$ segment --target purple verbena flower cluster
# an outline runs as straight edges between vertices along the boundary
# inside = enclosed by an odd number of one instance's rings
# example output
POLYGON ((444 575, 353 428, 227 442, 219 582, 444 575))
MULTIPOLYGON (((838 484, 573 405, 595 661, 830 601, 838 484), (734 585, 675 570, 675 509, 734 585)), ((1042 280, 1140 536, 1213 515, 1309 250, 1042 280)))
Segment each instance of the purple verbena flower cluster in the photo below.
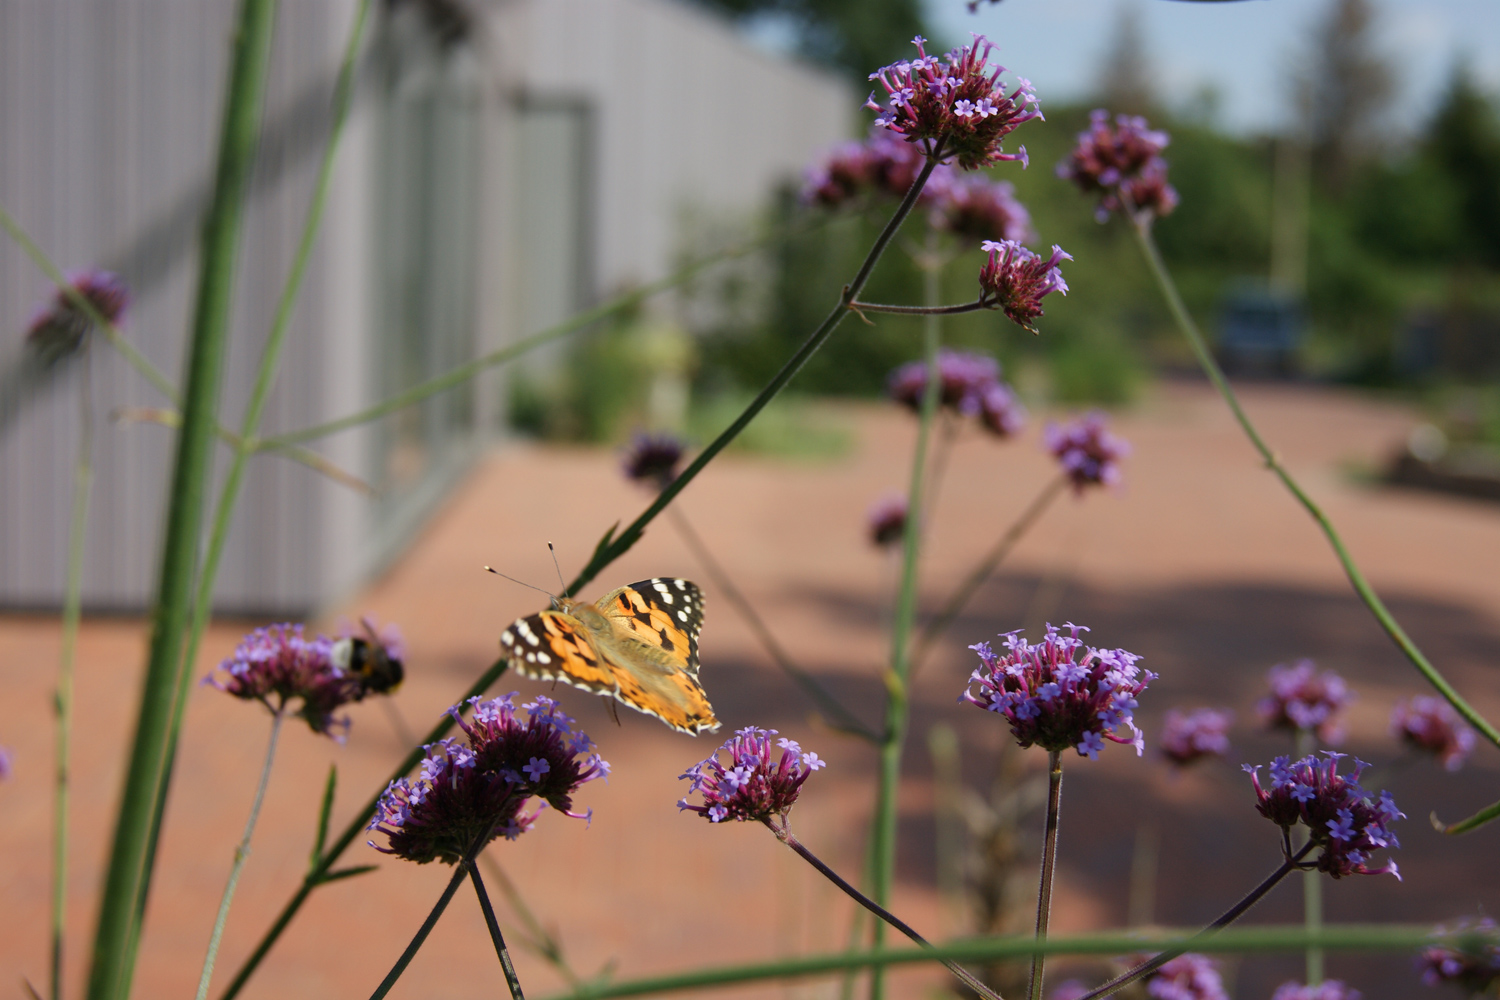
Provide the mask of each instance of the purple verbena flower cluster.
MULTIPOLYGON (((82 346, 83 340, 93 325, 93 319, 70 298, 65 289, 57 288, 49 302, 35 310, 28 327, 27 338, 31 346, 58 357, 74 352, 82 346)), ((97 268, 66 274, 68 285, 91 305, 101 316, 112 324, 118 322, 129 302, 129 292, 123 281, 115 274, 97 268)))
POLYGON ((1339 980, 1325 980, 1316 986, 1302 984, 1292 981, 1282 984, 1273 995, 1272 1000, 1361 1000, 1361 993, 1339 980))
POLYGON ((1147 978, 1145 988, 1147 995, 1158 1000, 1229 1000, 1216 962, 1207 956, 1196 953, 1186 953, 1168 961, 1147 978))
POLYGON ((889 493, 878 500, 869 510, 867 516, 868 533, 871 542, 878 547, 887 548, 900 542, 904 538, 908 509, 908 499, 903 493, 889 493))
POLYGON ((774 761, 770 738, 777 731, 748 727, 738 731, 711 756, 688 769, 680 778, 691 781, 689 794, 701 793, 703 805, 692 805, 685 796, 678 803, 679 810, 696 812, 713 822, 754 820, 771 825, 784 824, 805 780, 815 771, 827 765, 815 752, 803 753, 798 743, 785 737, 776 741, 782 752, 774 761), (727 765, 719 760, 719 753, 729 753, 727 765))
POLYGON ((1295 732, 1314 731, 1324 743, 1338 743, 1344 733, 1336 715, 1354 699, 1340 675, 1330 671, 1318 674, 1314 660, 1304 659, 1289 667, 1279 664, 1271 668, 1267 676, 1271 693, 1257 703, 1257 710, 1268 727, 1295 732))
POLYGON ((1008 182, 997 182, 980 175, 954 176, 934 189, 929 217, 932 227, 951 233, 960 238, 978 242, 994 240, 1025 242, 1036 238, 1027 209, 1015 198, 1013 186, 1008 182))
POLYGON ((1018 154, 1005 154, 1000 147, 1004 137, 1024 122, 1041 117, 1040 106, 1028 80, 1020 79, 1014 91, 1008 94, 998 80, 1005 67, 990 68, 986 63, 994 45, 982 36, 976 34, 972 43, 952 51, 943 57, 927 56, 921 35, 912 40, 920 55, 914 60, 895 63, 871 74, 870 79, 879 82, 888 95, 883 107, 872 92, 865 106, 879 114, 874 124, 904 137, 930 155, 936 150, 943 160, 952 159, 965 169, 976 169, 1001 160, 1028 160, 1023 146, 1018 154))
POLYGON ((1066 295, 1069 289, 1058 268, 1061 261, 1074 259, 1055 244, 1050 257, 1044 258, 1012 240, 985 240, 980 247, 989 254, 979 273, 980 298, 987 308, 1000 309, 1013 321, 1033 334, 1038 333, 1033 321, 1043 314, 1041 298, 1055 291, 1066 295))
POLYGON ((1057 167, 1057 176, 1073 181, 1083 192, 1100 194, 1100 201, 1096 215, 1102 223, 1115 211, 1148 212, 1157 217, 1168 215, 1177 205, 1178 194, 1166 181, 1167 163, 1160 153, 1170 142, 1166 131, 1151 130, 1141 116, 1117 115, 1113 127, 1105 110, 1092 111, 1090 129, 1078 134, 1076 147, 1057 167))
POLYGON ((632 481, 649 483, 659 489, 664 489, 676 478, 678 467, 686 451, 686 444, 675 435, 665 432, 653 433, 637 431, 626 451, 622 466, 624 475, 632 481))
MULTIPOLYGON (((994 358, 978 354, 944 349, 938 353, 939 405, 961 416, 974 416, 985 429, 1001 437, 1013 436, 1024 427, 1027 412, 1010 387, 1000 380, 1000 365, 994 358)), ((925 361, 914 361, 897 368, 888 379, 888 391, 892 399, 918 412, 926 389, 928 373, 925 361)))
POLYGON ((1431 696, 1416 696, 1407 703, 1398 703, 1393 710, 1390 723, 1391 733, 1412 749, 1436 756, 1448 771, 1459 770, 1475 745, 1475 735, 1448 703, 1439 698, 1431 696))
POLYGON ((336 729, 348 730, 348 718, 335 719, 333 713, 344 704, 361 700, 367 692, 358 675, 340 668, 333 656, 334 641, 322 636, 306 639, 301 625, 279 624, 253 630, 243 638, 231 656, 219 664, 219 674, 212 674, 203 681, 240 699, 259 701, 275 714, 281 714, 294 698, 302 702, 296 714, 307 722, 314 732, 341 738, 336 729))
POLYGON ((424 747, 428 752, 417 779, 398 778, 389 785, 368 828, 387 835, 389 847, 377 849, 421 864, 436 860, 453 865, 475 848, 502 836, 512 840, 531 828, 546 804, 569 816, 587 820, 591 813, 573 813, 571 797, 582 784, 607 776, 610 767, 594 750, 593 743, 551 699, 542 696, 522 707, 528 716, 524 721, 517 715, 512 694, 487 701, 472 697, 472 720, 464 721, 457 705, 448 710, 464 732, 467 742, 449 738, 424 747), (524 812, 531 798, 543 800, 533 812, 524 812))
POLYGON ((1051 752, 1074 748, 1080 755, 1096 759, 1105 739, 1135 746, 1138 756, 1143 750, 1145 738, 1132 719, 1138 696, 1157 675, 1137 667, 1138 656, 1123 649, 1098 649, 1085 645, 1077 636, 1084 627, 1067 623, 1070 634, 1065 636, 1049 623, 1043 642, 1034 645, 1019 637, 1020 630, 1004 634, 1005 652, 996 654, 987 641, 969 647, 978 653, 982 665, 973 672, 960 700, 1003 715, 1020 746, 1038 745, 1051 752))
POLYGON ((1483 994, 1500 981, 1500 927, 1492 918, 1484 917, 1477 920, 1464 919, 1450 927, 1439 928, 1437 934, 1442 941, 1423 950, 1417 958, 1424 983, 1430 986, 1451 983, 1471 995, 1483 994))
POLYGON ((1307 827, 1311 843, 1322 850, 1315 862, 1303 864, 1339 878, 1352 874, 1391 874, 1401 879, 1393 859, 1376 868, 1368 867, 1372 852, 1401 846, 1388 824, 1404 817, 1387 791, 1382 791, 1377 800, 1358 785, 1358 778, 1367 764, 1356 759, 1355 771, 1348 777, 1337 773, 1338 760, 1347 755, 1325 750, 1326 762, 1313 754, 1291 763, 1288 756, 1277 756, 1270 766, 1271 788, 1263 789, 1259 781, 1259 765, 1243 765, 1244 770, 1251 775, 1257 798, 1257 810, 1287 832, 1299 822, 1307 827))
POLYGON ((1071 481, 1076 493, 1081 494, 1091 485, 1118 486, 1122 480, 1119 464, 1122 459, 1130 454, 1130 445, 1107 429, 1107 415, 1100 411, 1091 411, 1069 425, 1048 424, 1042 445, 1056 458, 1071 481))
POLYGON ((1204 758, 1226 756, 1230 747, 1227 732, 1232 720, 1231 712, 1209 708, 1199 708, 1185 714, 1174 709, 1167 712, 1159 741, 1162 754, 1176 764, 1184 767, 1204 758))
MULTIPOLYGON (((804 204, 836 208, 875 197, 900 201, 906 194, 922 169, 925 158, 922 151, 890 131, 876 127, 865 140, 846 142, 837 147, 823 160, 808 170, 801 195, 804 204)), ((947 186, 951 179, 951 167, 939 164, 930 176, 921 196, 921 201, 930 203, 937 192, 947 186)))

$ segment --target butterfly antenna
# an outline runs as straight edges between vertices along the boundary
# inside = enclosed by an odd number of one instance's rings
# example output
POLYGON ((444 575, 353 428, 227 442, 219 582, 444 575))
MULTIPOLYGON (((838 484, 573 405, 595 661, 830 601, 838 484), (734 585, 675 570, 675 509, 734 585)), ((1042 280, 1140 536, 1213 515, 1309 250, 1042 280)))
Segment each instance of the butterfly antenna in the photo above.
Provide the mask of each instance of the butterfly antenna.
POLYGON ((500 572, 487 565, 483 567, 487 572, 523 586, 546 594, 556 602, 557 596, 546 590, 524 582, 500 572))
POLYGON ((567 597, 566 586, 564 582, 558 562, 553 544, 549 541, 547 544, 554 563, 561 589, 562 597, 567 597))

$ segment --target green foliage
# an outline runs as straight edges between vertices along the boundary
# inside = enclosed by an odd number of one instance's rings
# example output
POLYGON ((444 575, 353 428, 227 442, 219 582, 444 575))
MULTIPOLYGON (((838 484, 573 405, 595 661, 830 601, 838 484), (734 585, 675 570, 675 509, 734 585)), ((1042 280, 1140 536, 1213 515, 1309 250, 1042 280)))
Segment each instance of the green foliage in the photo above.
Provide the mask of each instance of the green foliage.
POLYGON ((877 67, 891 63, 904 54, 911 38, 918 34, 932 36, 925 24, 920 0, 698 0, 705 5, 743 19, 772 17, 783 20, 796 32, 799 51, 812 62, 839 67, 861 82, 877 67))

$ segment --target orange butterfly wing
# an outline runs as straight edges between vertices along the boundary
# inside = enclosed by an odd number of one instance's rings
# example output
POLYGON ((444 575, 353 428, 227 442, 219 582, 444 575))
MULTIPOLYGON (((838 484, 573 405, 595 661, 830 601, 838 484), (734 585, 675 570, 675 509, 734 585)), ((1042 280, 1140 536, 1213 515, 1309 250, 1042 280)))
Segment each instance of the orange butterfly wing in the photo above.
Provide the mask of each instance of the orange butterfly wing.
POLYGON ((561 681, 597 693, 613 694, 617 687, 614 670, 605 662, 590 638, 588 630, 577 618, 563 612, 548 610, 518 620, 501 632, 500 645, 511 667, 523 676, 538 680, 561 681))

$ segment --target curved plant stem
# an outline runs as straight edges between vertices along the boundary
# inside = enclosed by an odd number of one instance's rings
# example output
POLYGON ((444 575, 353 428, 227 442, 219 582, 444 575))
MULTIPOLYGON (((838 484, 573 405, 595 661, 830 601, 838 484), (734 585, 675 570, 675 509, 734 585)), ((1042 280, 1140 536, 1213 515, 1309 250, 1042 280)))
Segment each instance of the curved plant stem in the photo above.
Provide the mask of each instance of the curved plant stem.
POLYGON ((264 799, 274 761, 276 748, 284 717, 279 710, 273 716, 266 754, 251 808, 241 840, 235 849, 232 868, 223 893, 211 934, 195 996, 196 1000, 203 1000, 207 995, 220 942, 237 884, 250 854, 250 843, 264 799))
MULTIPOLYGON (((1040 943, 1046 941, 1048 928, 1056 865, 1056 853, 1060 814, 1060 797, 1063 777, 1060 751, 1049 751, 1049 792, 1036 918, 1035 939, 1040 943)), ((1033 958, 1028 989, 1028 1000, 1041 1000, 1045 967, 1045 955, 1039 951, 1033 958)))
POLYGON ((62 993, 62 970, 66 930, 71 772, 71 735, 77 643, 81 618, 81 592, 89 497, 92 483, 93 408, 89 357, 85 350, 79 373, 79 440, 75 464, 62 621, 61 648, 55 706, 57 724, 54 805, 54 821, 49 988, 50 1000, 60 1000, 62 993))
POLYGON ((934 316, 962 314, 994 307, 990 302, 982 299, 967 303, 943 306, 919 306, 884 304, 856 301, 850 303, 850 308, 859 313, 869 312, 905 315, 919 315, 934 316))
MULTIPOLYGON (((933 946, 924 937, 883 907, 860 892, 819 859, 796 838, 788 828, 767 821, 766 825, 771 828, 778 838, 856 902, 918 944, 930 950, 933 946)), ((996 1000, 1001 1000, 998 994, 954 961, 947 959, 938 960, 957 977, 980 996, 996 1000)))
POLYGON ((1202 941, 1240 917, 1262 898, 1289 873, 1297 869, 1298 863, 1315 845, 1309 843, 1289 857, 1258 886, 1203 930, 1185 942, 1167 949, 1124 974, 1079 998, 1079 1000, 1097 1000, 1112 994, 1149 974, 1172 959, 1198 947, 1202 941))
POLYGON ((478 866, 471 864, 469 868, 469 875, 474 887, 494 946, 513 1000, 524 1000, 524 995, 489 898, 478 870, 478 866))
POLYGON ((708 549, 679 506, 674 505, 667 510, 669 518, 713 583, 751 628, 774 662, 816 702, 826 714, 831 728, 877 745, 881 738, 851 712, 819 683, 817 679, 792 661, 763 620, 708 549))
POLYGON ((1069 479, 1060 474, 1044 487, 951 594, 939 613, 929 621, 916 642, 912 657, 912 674, 916 673, 929 655, 934 644, 963 610, 981 586, 985 583, 1014 547, 1062 491, 1069 479))
POLYGON ((577 593, 603 569, 630 549, 641 537, 645 528, 754 418, 780 391, 822 345, 850 311, 849 305, 863 288, 886 247, 914 207, 941 154, 940 148, 933 151, 902 201, 878 237, 852 281, 844 288, 836 305, 809 337, 738 417, 694 459, 678 477, 662 491, 651 505, 617 536, 611 528, 601 539, 589 561, 563 592, 577 593))
POLYGON ((88 992, 89 1000, 109 1000, 128 995, 149 877, 158 806, 169 766, 170 725, 188 622, 211 469, 220 389, 227 350, 231 303, 245 202, 259 133, 276 0, 241 0, 232 52, 213 193, 204 222, 199 284, 187 360, 182 419, 171 481, 149 656, 99 913, 88 992))
POLYGON ((1149 213, 1143 213, 1133 221, 1131 227, 1176 321, 1205 372, 1230 409, 1235 419, 1267 466, 1316 522, 1328 541, 1355 591, 1393 642, 1431 685, 1472 725, 1496 746, 1500 746, 1500 732, 1463 699, 1427 659, 1385 606, 1352 558, 1329 518, 1284 467, 1276 453, 1270 449, 1244 411, 1183 302, 1151 234, 1149 213))

